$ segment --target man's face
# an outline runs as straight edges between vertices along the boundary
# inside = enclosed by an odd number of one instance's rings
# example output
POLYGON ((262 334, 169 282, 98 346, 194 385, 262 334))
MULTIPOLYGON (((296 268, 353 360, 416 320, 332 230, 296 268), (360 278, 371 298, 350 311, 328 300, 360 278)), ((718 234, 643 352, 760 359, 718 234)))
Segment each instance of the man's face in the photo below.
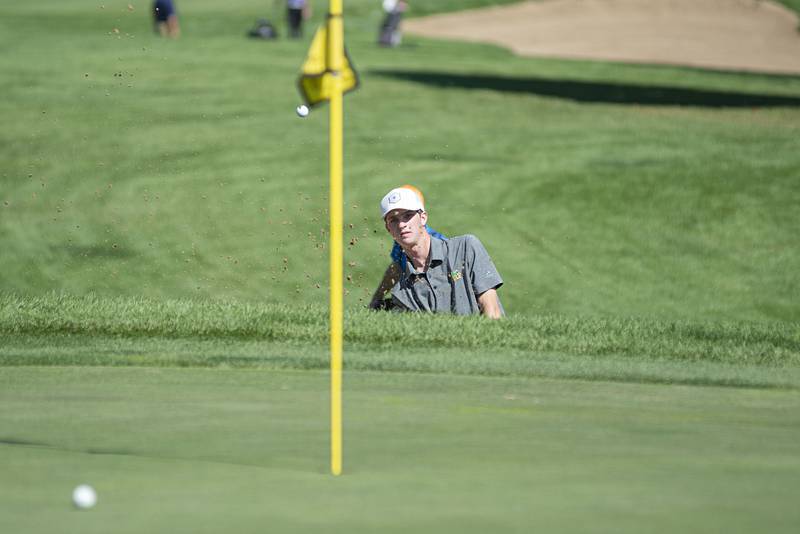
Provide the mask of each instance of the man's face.
POLYGON ((385 224, 386 228, 397 243, 409 246, 416 244, 420 239, 422 234, 426 232, 425 227, 427 216, 426 212, 422 211, 405 210, 397 209, 388 213, 385 218, 385 224))

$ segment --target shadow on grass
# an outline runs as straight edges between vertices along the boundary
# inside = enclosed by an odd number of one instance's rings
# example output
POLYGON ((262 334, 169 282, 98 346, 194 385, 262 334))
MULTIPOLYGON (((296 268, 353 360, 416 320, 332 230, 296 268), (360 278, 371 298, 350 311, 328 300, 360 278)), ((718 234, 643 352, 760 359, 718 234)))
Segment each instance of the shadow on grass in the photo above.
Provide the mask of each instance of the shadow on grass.
POLYGON ((502 92, 527 93, 550 97, 562 98, 579 102, 594 103, 725 108, 783 107, 800 107, 800 97, 758 94, 620 83, 550 79, 535 77, 509 77, 494 75, 471 74, 402 70, 371 70, 369 74, 445 88, 494 90, 502 92))

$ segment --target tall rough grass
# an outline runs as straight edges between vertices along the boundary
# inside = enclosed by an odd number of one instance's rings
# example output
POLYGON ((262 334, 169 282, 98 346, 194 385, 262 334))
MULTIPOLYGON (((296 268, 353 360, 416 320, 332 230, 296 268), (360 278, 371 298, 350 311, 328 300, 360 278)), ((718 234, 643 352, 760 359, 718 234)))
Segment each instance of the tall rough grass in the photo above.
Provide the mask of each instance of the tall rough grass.
MULTIPOLYGON (((379 351, 396 349, 514 351, 582 356, 616 356, 645 361, 664 360, 768 366, 800 366, 800 329, 796 324, 777 322, 707 322, 675 321, 630 317, 583 317, 548 314, 512 317, 501 321, 491 321, 478 317, 439 316, 349 310, 345 317, 345 342, 361 349, 379 351)), ((18 335, 90 335, 132 338, 201 339, 232 339, 244 341, 266 341, 323 347, 328 338, 328 317, 324 306, 243 303, 235 301, 163 300, 127 297, 109 298, 55 294, 33 297, 5 293, 0 296, 0 335, 6 339, 18 335)))

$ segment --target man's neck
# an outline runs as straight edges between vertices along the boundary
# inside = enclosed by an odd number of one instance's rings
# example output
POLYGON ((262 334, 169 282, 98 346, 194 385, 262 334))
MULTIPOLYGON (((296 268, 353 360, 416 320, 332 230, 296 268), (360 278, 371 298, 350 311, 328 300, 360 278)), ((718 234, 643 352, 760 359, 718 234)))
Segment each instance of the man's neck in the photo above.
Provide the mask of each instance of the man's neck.
POLYGON ((425 232, 419 241, 407 248, 403 247, 405 253, 411 261, 417 271, 424 271, 427 267, 428 258, 430 253, 430 235, 425 232))

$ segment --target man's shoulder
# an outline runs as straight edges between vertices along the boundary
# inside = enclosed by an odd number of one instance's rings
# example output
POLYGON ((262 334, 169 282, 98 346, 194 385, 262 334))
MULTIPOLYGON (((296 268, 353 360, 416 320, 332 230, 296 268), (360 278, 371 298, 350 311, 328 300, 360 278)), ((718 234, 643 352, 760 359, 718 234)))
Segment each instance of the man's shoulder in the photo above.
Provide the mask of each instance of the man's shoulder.
POLYGON ((448 242, 453 245, 457 246, 461 245, 468 246, 473 246, 481 243, 479 239, 475 235, 471 234, 463 234, 465 235, 456 236, 448 238, 448 242))
POLYGON ((451 261, 461 261, 466 258, 474 258, 484 256, 488 254, 484 246, 476 236, 471 234, 458 235, 451 238, 446 242, 447 254, 451 261))

